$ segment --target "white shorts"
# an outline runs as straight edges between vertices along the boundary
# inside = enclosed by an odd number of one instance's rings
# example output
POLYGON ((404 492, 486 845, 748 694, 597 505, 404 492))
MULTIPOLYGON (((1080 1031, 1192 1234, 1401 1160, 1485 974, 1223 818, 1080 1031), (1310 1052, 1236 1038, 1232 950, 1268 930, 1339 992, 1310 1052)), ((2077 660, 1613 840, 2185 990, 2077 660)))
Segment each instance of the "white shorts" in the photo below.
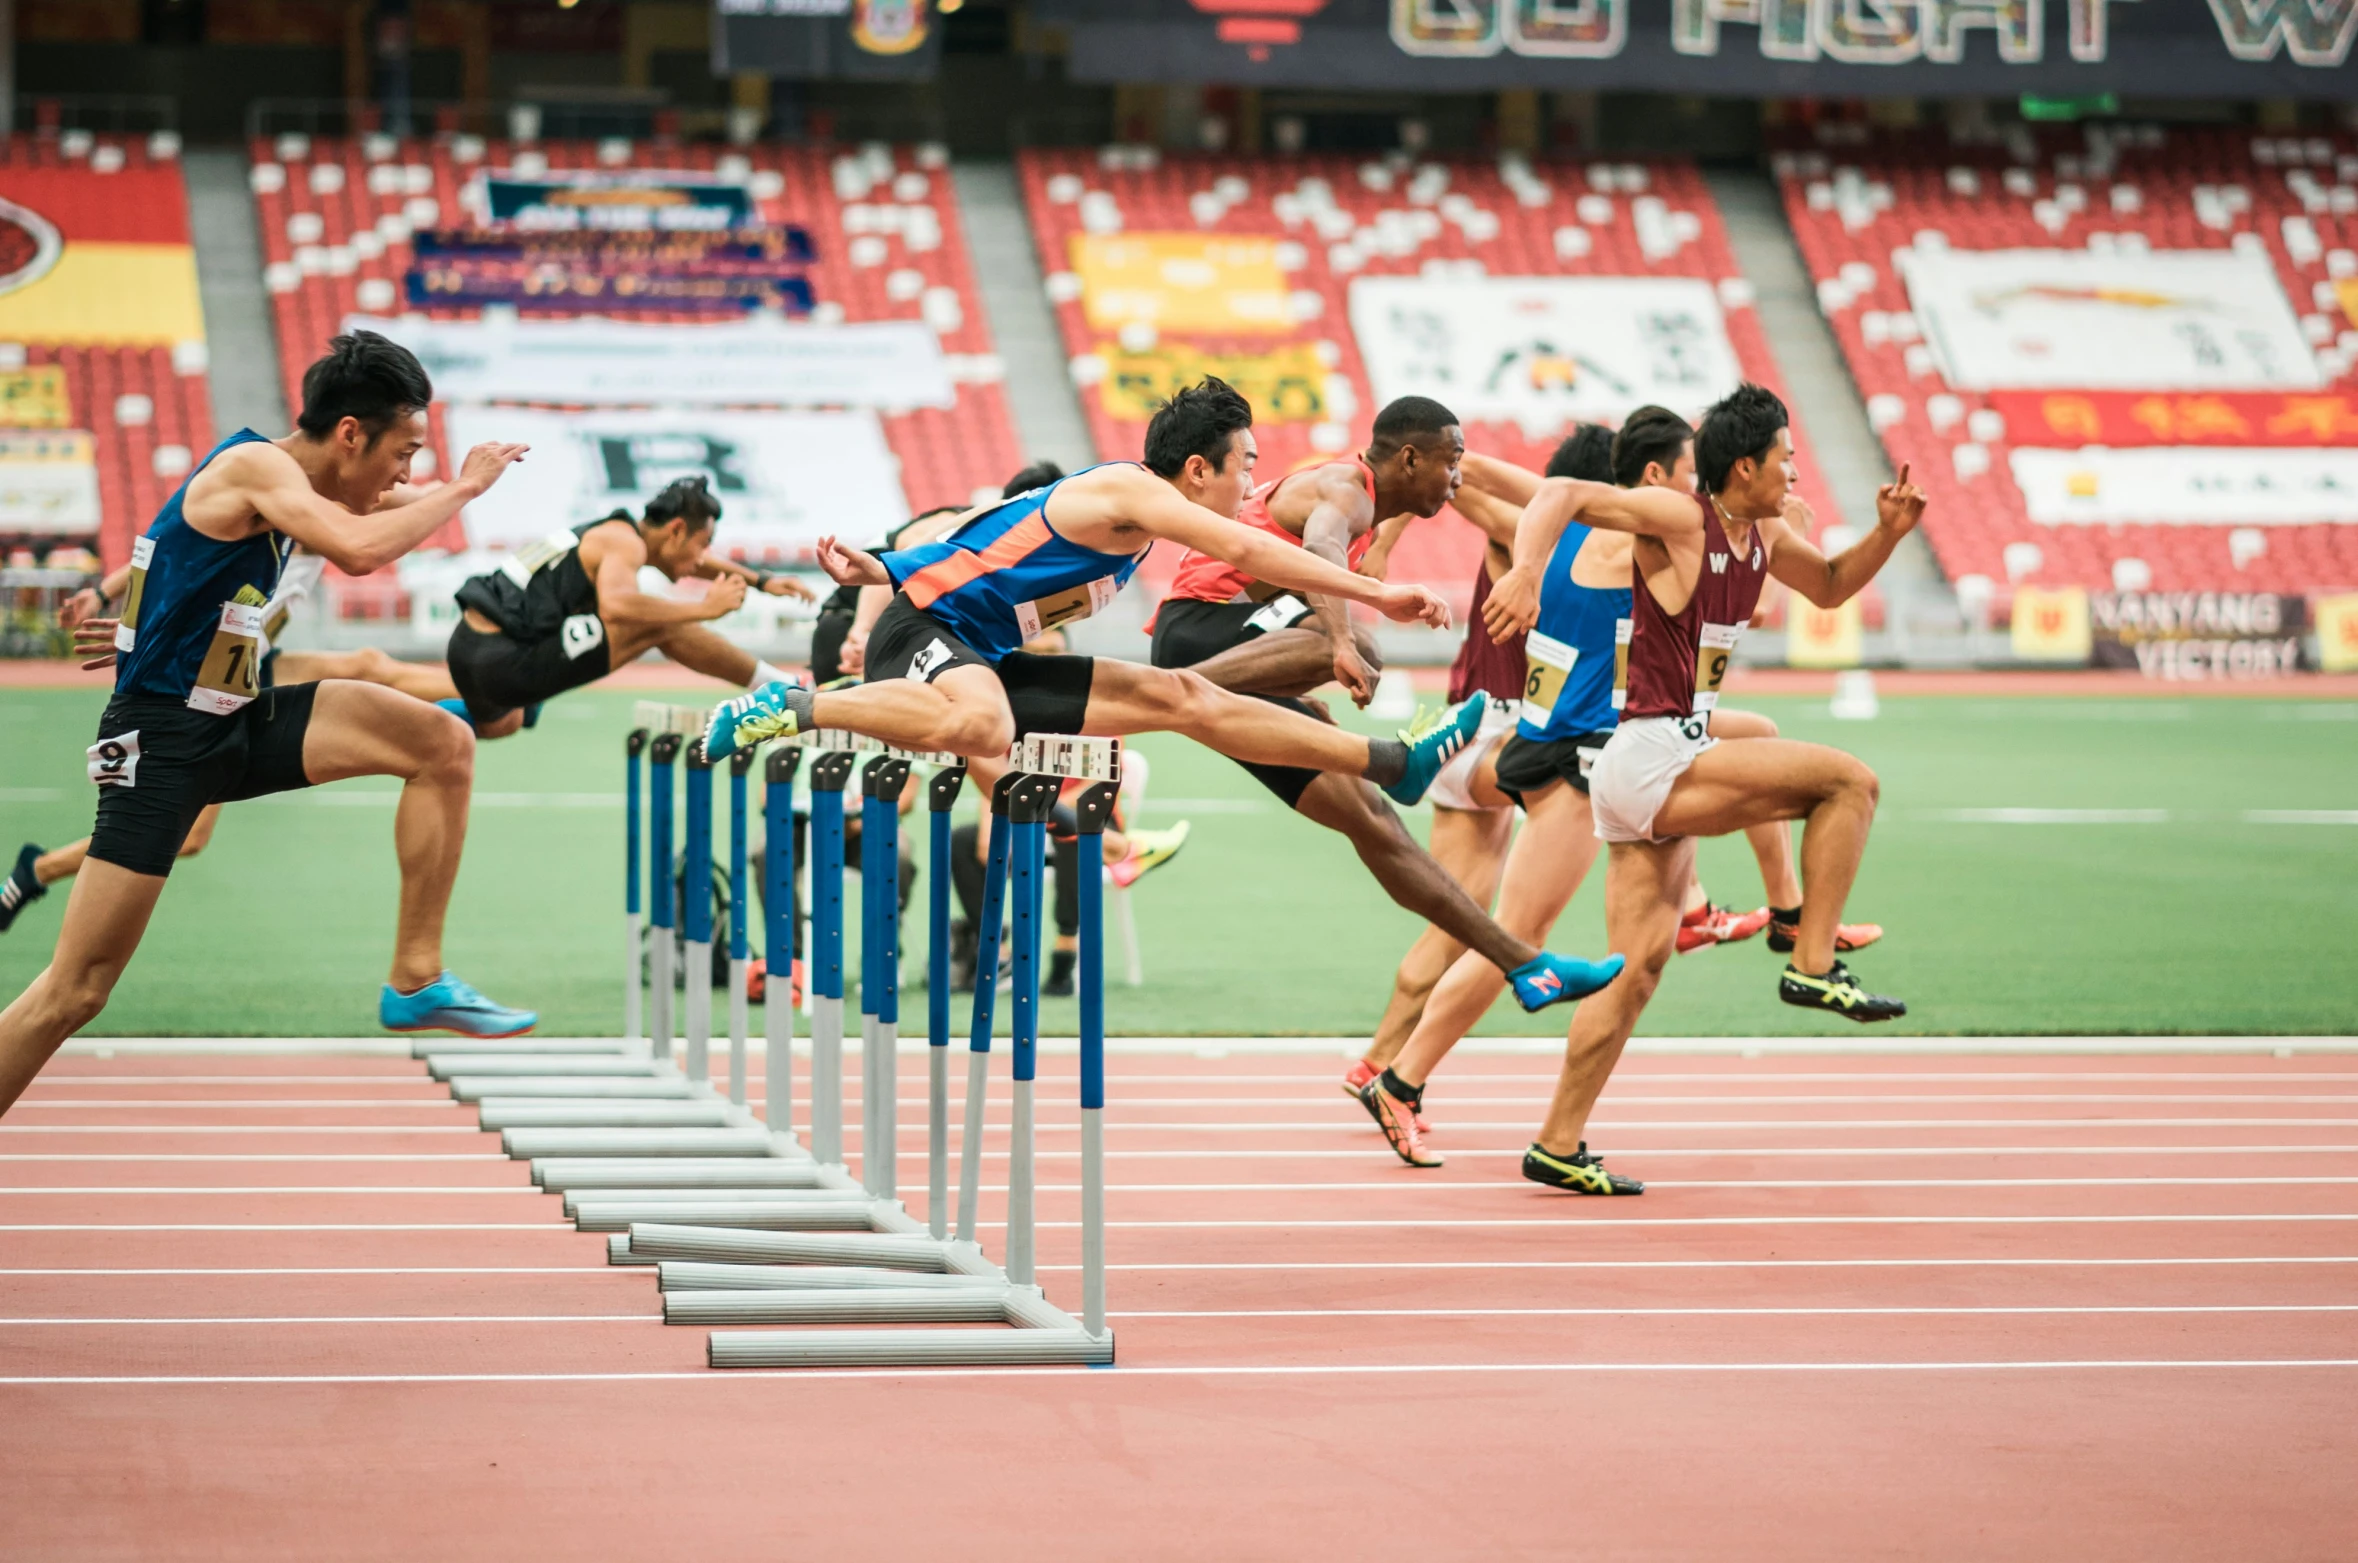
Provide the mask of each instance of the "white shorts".
POLYGON ((1492 697, 1482 723, 1473 739, 1445 764, 1426 795, 1435 807, 1478 812, 1487 808, 1472 797, 1471 787, 1484 758, 1492 753, 1515 728, 1519 718, 1519 705, 1492 697))
POLYGON ((1674 784, 1698 756, 1720 741, 1709 733, 1707 715, 1682 718, 1666 716, 1622 721, 1603 749, 1590 776, 1590 799, 1596 837, 1608 842, 1654 842, 1653 822, 1674 784))

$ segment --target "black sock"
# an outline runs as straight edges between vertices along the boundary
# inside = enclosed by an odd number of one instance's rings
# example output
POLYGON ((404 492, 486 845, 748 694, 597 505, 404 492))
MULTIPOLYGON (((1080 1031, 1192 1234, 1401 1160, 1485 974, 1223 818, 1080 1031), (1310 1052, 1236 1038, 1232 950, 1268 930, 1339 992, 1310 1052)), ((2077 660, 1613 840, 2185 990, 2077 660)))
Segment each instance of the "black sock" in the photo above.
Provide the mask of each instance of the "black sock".
POLYGON ((788 685, 784 697, 786 709, 795 717, 798 729, 808 731, 815 727, 814 708, 815 692, 798 685, 788 685))
POLYGON ((1407 1103, 1412 1109, 1421 1107, 1423 1086, 1412 1086, 1398 1077, 1388 1066, 1381 1074, 1378 1082, 1383 1090, 1397 1100, 1407 1103))
POLYGON ((1063 986, 1071 981, 1076 960, 1076 952, 1068 950, 1054 950, 1051 955, 1048 983, 1053 986, 1063 986))
POLYGON ((1801 907, 1797 906, 1790 908, 1770 908, 1772 921, 1782 925, 1797 925, 1801 916, 1801 907))
POLYGON ((1375 738, 1370 740, 1369 758, 1362 775, 1368 780, 1380 786, 1387 786, 1397 782, 1405 775, 1408 757, 1408 747, 1404 742, 1394 739, 1375 738))

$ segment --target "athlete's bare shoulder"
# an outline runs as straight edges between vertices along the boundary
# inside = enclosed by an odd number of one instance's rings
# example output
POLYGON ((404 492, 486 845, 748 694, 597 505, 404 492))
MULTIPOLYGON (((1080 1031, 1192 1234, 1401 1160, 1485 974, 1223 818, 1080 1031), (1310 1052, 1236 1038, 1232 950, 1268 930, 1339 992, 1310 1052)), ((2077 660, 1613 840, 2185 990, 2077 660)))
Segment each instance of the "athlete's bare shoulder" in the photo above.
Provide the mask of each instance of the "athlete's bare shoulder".
POLYGON ((1375 507, 1359 465, 1355 461, 1339 460, 1300 469, 1280 478, 1269 493, 1268 508, 1272 520, 1299 536, 1312 513, 1325 504, 1341 510, 1350 522, 1354 535, 1375 525, 1375 507))
POLYGON ((644 542, 635 523, 626 516, 615 515, 604 518, 592 524, 582 533, 578 548, 583 569, 594 576, 598 568, 608 557, 618 553, 636 563, 644 561, 646 555, 644 542))
POLYGON ((251 441, 235 446, 215 457, 191 481, 182 501, 183 519, 199 533, 228 541, 271 530, 258 509, 258 497, 289 488, 312 489, 309 477, 291 454, 269 441, 251 441))
POLYGON ((1042 511, 1051 528, 1071 542, 1103 552, 1129 552, 1152 535, 1140 522, 1140 514, 1147 504, 1170 493, 1170 486, 1140 463, 1112 461, 1069 476, 1054 486, 1042 511))

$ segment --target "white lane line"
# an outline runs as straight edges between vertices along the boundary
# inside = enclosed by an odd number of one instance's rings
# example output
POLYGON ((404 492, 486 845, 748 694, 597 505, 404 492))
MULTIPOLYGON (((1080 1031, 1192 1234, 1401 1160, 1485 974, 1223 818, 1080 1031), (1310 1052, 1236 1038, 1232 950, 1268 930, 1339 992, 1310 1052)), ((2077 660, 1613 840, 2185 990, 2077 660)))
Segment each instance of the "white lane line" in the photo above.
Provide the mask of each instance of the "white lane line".
MULTIPOLYGON (((1805 1270, 1828 1269, 2067 1268, 2358 1265, 2358 1256, 2106 1257, 2099 1258, 1975 1256, 1945 1258, 1721 1259, 1642 1260, 1314 1261, 1108 1262, 1110 1272, 1472 1271, 1805 1270)), ((641 1267, 594 1265, 557 1266, 126 1267, 0 1267, 0 1276, 136 1277, 469 1276, 488 1275, 576 1276, 640 1285, 646 1278, 641 1267)), ((1040 1271, 1078 1272, 1078 1264, 1042 1263, 1040 1271)))
MULTIPOLYGON (((1636 1096, 1609 1091, 1601 1102, 1607 1109, 1637 1106, 1809 1106, 1899 1103, 2019 1103, 2045 1105, 2068 1103, 2298 1103, 2307 1105, 2358 1102, 2358 1095, 2299 1092, 2256 1094, 2174 1093, 1880 1093, 1697 1095, 1636 1096)), ((1109 1097, 1112 1110, 1153 1108, 1326 1107, 1335 1105, 1341 1093, 1311 1092, 1278 1096, 1221 1095, 1209 1097, 1121 1096, 1116 1081, 1109 1097)), ((1502 1106, 1544 1111, 1549 1097, 1539 1092, 1508 1096, 1473 1096, 1446 1089, 1434 1092, 1435 1100, 1451 1106, 1502 1106)), ((901 1109, 924 1109, 930 1100, 923 1094, 903 1094, 896 1100, 901 1109)), ((150 1104, 101 1102, 73 1103, 94 1107, 150 1104)), ((1491 1082, 1476 1078, 1447 1084, 1483 1085, 1491 1082)), ((209 1106, 208 1102, 163 1103, 153 1105, 209 1106)), ((1063 1108, 1067 1102, 1043 1102, 1043 1109, 1063 1108)), ((363 1101, 319 1105, 368 1106, 363 1101)), ((229 1105, 278 1106, 264 1101, 229 1105)))
MULTIPOLYGON (((1748 1071, 1667 1071, 1629 1068, 1616 1071, 1616 1082, 1672 1085, 1690 1082, 1747 1084, 1804 1083, 1951 1081, 1974 1083, 2084 1081, 2098 1083, 2176 1082, 2264 1084, 2309 1081, 2358 1085, 2358 1069, 2333 1071, 2256 1069, 2244 1071, 1958 1071, 1788 1071, 1765 1067, 1748 1071)), ((52 1086, 180 1085, 315 1084, 351 1087, 440 1085, 419 1072, 377 1075, 121 1075, 52 1067, 33 1085, 35 1091, 52 1086)), ((1341 1071, 1312 1074, 1207 1071, 1176 1074, 1137 1074, 1116 1069, 1108 1076, 1117 1088, 1142 1084, 1308 1085, 1335 1088, 1341 1071)), ((1468 1083, 1553 1085, 1553 1073, 1516 1073, 1453 1065, 1451 1079, 1468 1083)), ((765 1072, 758 1052, 749 1060, 750 1080, 760 1082, 765 1072)), ((1348 1048, 1337 1051, 1337 1060, 1346 1064, 1360 1055, 1348 1048)), ((857 1081, 856 1066, 847 1077, 857 1081)))
POLYGON ((429 1153, 281 1153, 102 1153, 0 1154, 0 1163, 84 1163, 150 1162, 165 1163, 381 1163, 510 1161, 503 1153, 492 1151, 457 1151, 429 1153))
POLYGON ((2358 810, 2246 810, 2241 814, 2242 821, 2253 824, 2285 826, 2358 826, 2358 810))
POLYGON ((0 1224, 0 1232, 265 1232, 288 1231, 319 1232, 356 1231, 381 1232, 430 1231, 526 1231, 576 1235, 574 1226, 553 1216, 549 1221, 512 1223, 385 1223, 365 1222, 343 1223, 158 1223, 0 1224))
POLYGON ((589 1276, 640 1283, 645 1279, 638 1267, 615 1267, 599 1264, 563 1266, 449 1266, 239 1267, 217 1268, 193 1267, 69 1267, 0 1268, 0 1275, 33 1276, 376 1276, 466 1276, 489 1275, 589 1276))
POLYGON ((445 1134, 482 1134, 491 1132, 466 1124, 432 1125, 333 1124, 323 1125, 282 1125, 278 1124, 214 1125, 103 1124, 35 1125, 0 1123, 0 1134, 87 1134, 106 1133, 160 1135, 223 1134, 269 1135, 294 1134, 348 1135, 358 1133, 394 1135, 445 1134))
POLYGON ((75 1099, 26 1096, 16 1106, 32 1108, 195 1111, 217 1109, 315 1109, 330 1108, 471 1110, 473 1104, 458 1103, 446 1093, 439 1096, 375 1100, 348 1098, 268 1098, 230 1099, 182 1098, 134 1099, 75 1099))
POLYGON ((955 1378, 1035 1379, 1047 1376, 1263 1377, 1532 1373, 1597 1374, 1723 1374, 2039 1372, 2358 1368, 2358 1358, 2035 1359, 1817 1362, 1567 1362, 1273 1364, 978 1368, 647 1370, 642 1371, 526 1373, 195 1375, 65 1375, 0 1377, 0 1387, 68 1386, 381 1385, 459 1383, 698 1382, 718 1385, 749 1378, 933 1380, 955 1378))
MULTIPOLYGON (((287 1186, 268 1185, 208 1186, 97 1186, 0 1186, 0 1196, 18 1195, 129 1196, 219 1196, 294 1195, 317 1196, 375 1195, 507 1195, 550 1197, 552 1192, 532 1185, 380 1186, 372 1185, 329 1186, 315 1185, 287 1186)), ((1514 1186, 1500 1182, 1499 1187, 1514 1186)))
MULTIPOLYGON (((1760 1119, 1599 1121, 1590 1126, 1593 1133, 1740 1130, 1744 1131, 1986 1129, 2358 1127, 2358 1118, 2284 1117, 2268 1118, 2207 1118, 1818 1119, 1764 1120, 1760 1119)), ((357 1135, 488 1134, 495 1132, 464 1124, 410 1125, 356 1124, 312 1125, 0 1124, 0 1135, 131 1134, 173 1136, 201 1134, 287 1135, 292 1134, 357 1135)), ((1253 1134, 1278 1132, 1365 1133, 1369 1124, 1338 1114, 1335 1121, 1205 1122, 1154 1122, 1123 1116, 1108 1127, 1117 1133, 1253 1134)), ((1529 1122, 1449 1122, 1451 1131, 1529 1131, 1529 1122)), ((1038 1121, 1037 1132, 1071 1133, 1081 1127, 1077 1121, 1038 1121)), ((927 1135, 925 1124, 899 1124, 901 1138, 927 1135)), ((846 1119, 846 1134, 855 1134, 863 1127, 857 1118, 846 1119)), ((1005 1121, 990 1121, 985 1129, 1003 1132, 1005 1121)))
MULTIPOLYGON (((1836 1226, 2297 1223, 2358 1221, 2358 1213, 2136 1213, 2110 1214, 1701 1216, 1664 1218, 1604 1217, 1584 1222, 1575 1217, 1366 1219, 1307 1217, 1291 1220, 1222 1219, 1123 1221, 1113 1223, 1115 1231, 1406 1228, 1536 1228, 1593 1233, 1624 1228, 1836 1226)), ((549 1221, 524 1223, 114 1223, 0 1224, 0 1232, 455 1231, 536 1231, 575 1235, 574 1227, 553 1216, 549 1221)), ((1079 1229, 1079 1221, 1036 1221, 1037 1229, 1079 1229)))
POLYGON ((603 1323, 663 1324, 660 1312, 598 1315, 403 1315, 235 1317, 223 1316, 125 1317, 0 1317, 0 1326, 59 1326, 154 1327, 214 1324, 284 1326, 294 1325, 391 1324, 508 1324, 603 1323))
MULTIPOLYGON (((1971 1158, 2004 1156, 2139 1155, 2182 1157, 2194 1152, 2237 1155, 2358 1155, 2358 1144, 2194 1144, 2180 1142, 2161 1146, 2048 1146, 1732 1147, 1638 1148, 1645 1157, 1948 1157, 1971 1158)), ((497 1152, 319 1155, 152 1153, 0 1154, 0 1163, 316 1163, 509 1162, 513 1159, 497 1152)), ((1335 1159, 1338 1150, 1252 1149, 1248 1151, 1184 1149, 1145 1150, 1108 1148, 1106 1157, 1148 1160, 1335 1159)), ((1522 1157, 1525 1147, 1519 1142, 1509 1147, 1448 1147, 1453 1157, 1522 1157)), ((1041 1159, 1076 1159, 1078 1149, 1044 1149, 1034 1152, 1041 1159)), ((1006 1159, 1007 1151, 984 1148, 984 1159, 1006 1159)), ((921 1152, 900 1151, 900 1159, 914 1163, 921 1152)))
POLYGON ((1584 1318, 1739 1317, 2012 1316, 2264 1314, 2354 1313, 2358 1304, 2318 1304, 2134 1305, 2066 1305, 1762 1307, 1462 1307, 1335 1309, 1139 1310, 1112 1310, 1110 1316, 1119 1319, 1295 1319, 1553 1317, 1584 1318))
MULTIPOLYGON (((1721 1180, 1649 1177, 1649 1189, 1977 1188, 2131 1188, 2182 1191, 2189 1187, 2358 1186, 2358 1176, 2204 1177, 2197 1184, 2180 1175, 2131 1178, 1824 1178, 1780 1180, 1721 1180)), ((0 1186, 0 1197, 16 1195, 125 1196, 206 1196, 497 1195, 553 1197, 553 1191, 530 1185, 391 1186, 356 1185, 94 1186, 0 1186)), ((1366 1181, 1289 1181, 1202 1183, 1136 1183, 1114 1180, 1108 1186, 1123 1193, 1159 1193, 1480 1192, 1529 1189, 1535 1185, 1522 1178, 1444 1181, 1414 1179, 1404 1174, 1390 1179, 1366 1181)), ((1040 1193, 1077 1193, 1081 1184, 1038 1183, 1040 1193)), ((983 1193, 1004 1193, 1007 1185, 986 1182, 978 1186, 983 1193)), ((675 1191, 683 1198, 694 1199, 700 1190, 685 1186, 675 1191)))
POLYGON ((2163 809, 1995 807, 1991 808, 1929 809, 1905 811, 1914 818, 1950 823, 2014 825, 2152 825, 2170 823, 2173 811, 2163 809))

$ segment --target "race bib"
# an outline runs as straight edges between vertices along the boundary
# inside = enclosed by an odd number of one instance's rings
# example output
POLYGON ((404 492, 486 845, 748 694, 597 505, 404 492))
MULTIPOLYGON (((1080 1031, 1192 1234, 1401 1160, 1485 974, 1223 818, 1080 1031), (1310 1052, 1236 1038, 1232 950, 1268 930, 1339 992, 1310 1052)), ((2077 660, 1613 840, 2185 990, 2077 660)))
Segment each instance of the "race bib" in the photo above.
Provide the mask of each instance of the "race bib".
POLYGON ((1744 626, 1706 623, 1700 629, 1693 709, 1700 714, 1714 709, 1734 651, 1744 626))
POLYGON ((1625 707, 1629 668, 1629 660, 1634 620, 1627 618, 1616 619, 1614 680, 1610 703, 1613 710, 1619 712, 1625 707))
POLYGON ((262 604, 224 603, 220 619, 186 703, 190 709, 217 715, 232 714, 259 695, 259 665, 262 654, 262 604))
POLYGON ((1269 600, 1246 619, 1246 625, 1257 633, 1266 634, 1287 628, 1298 622, 1312 611, 1309 604, 1300 598, 1289 595, 1280 595, 1269 600))
POLYGON ((599 616, 593 613, 572 615, 565 619, 561 627, 561 643, 568 659, 576 659, 601 645, 604 640, 604 628, 599 616))
POLYGON ((100 786, 135 787, 140 751, 140 732, 133 731, 105 738, 89 746, 86 751, 88 775, 93 783, 100 786))
POLYGON ((1030 641, 1055 628, 1093 615, 1111 603, 1121 584, 1112 576, 1094 578, 1060 593, 1013 605, 1022 640, 1030 641))
POLYGON ((562 530, 551 534, 512 553, 499 570, 521 590, 527 587, 533 575, 573 551, 580 541, 571 530, 562 530))
POLYGON ((1527 677, 1519 719, 1535 728, 1544 728, 1552 718, 1555 705, 1578 659, 1578 648, 1533 630, 1526 638, 1527 677))
POLYGON ((147 571, 153 556, 154 540, 144 536, 135 541, 131 559, 131 571, 124 604, 115 633, 114 645, 117 653, 129 653, 135 649, 137 620, 147 571))

